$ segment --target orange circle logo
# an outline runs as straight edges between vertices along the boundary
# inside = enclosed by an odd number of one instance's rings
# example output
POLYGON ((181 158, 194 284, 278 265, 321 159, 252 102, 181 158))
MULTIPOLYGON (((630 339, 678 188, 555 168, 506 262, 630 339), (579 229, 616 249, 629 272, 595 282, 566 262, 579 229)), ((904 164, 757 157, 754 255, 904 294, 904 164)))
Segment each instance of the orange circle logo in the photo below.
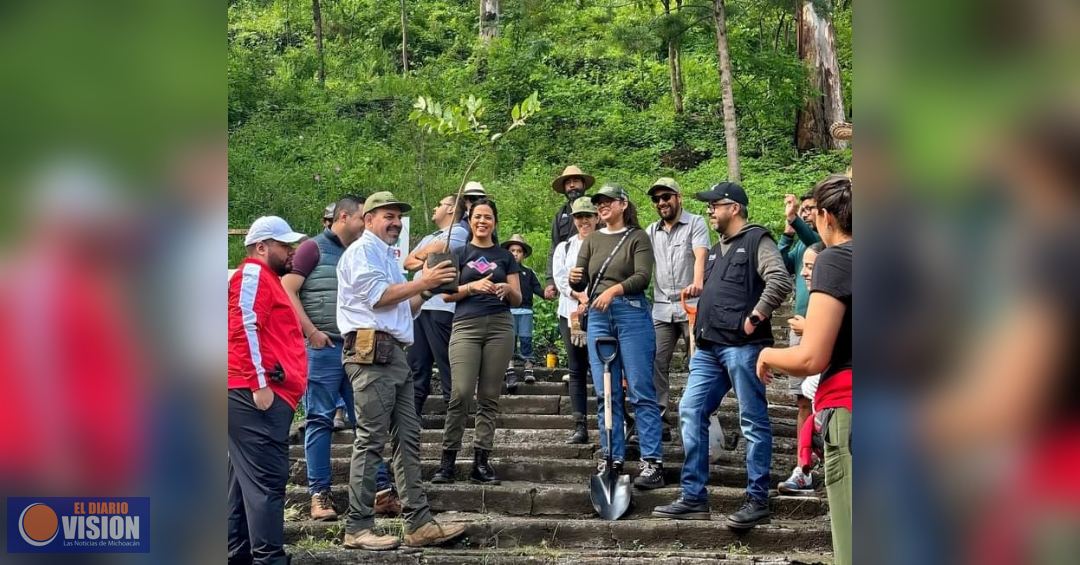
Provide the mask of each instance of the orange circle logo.
POLYGON ((49 544, 56 536, 58 532, 59 521, 56 512, 50 507, 41 503, 35 503, 28 506, 22 511, 19 521, 19 531, 22 537, 28 544, 39 547, 49 544))

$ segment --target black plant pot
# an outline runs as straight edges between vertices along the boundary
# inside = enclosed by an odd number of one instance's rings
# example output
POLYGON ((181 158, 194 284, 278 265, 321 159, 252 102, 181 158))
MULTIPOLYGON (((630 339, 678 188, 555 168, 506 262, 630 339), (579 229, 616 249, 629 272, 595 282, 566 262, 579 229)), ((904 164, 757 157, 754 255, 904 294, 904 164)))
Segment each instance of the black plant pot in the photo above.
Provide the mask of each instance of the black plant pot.
MULTIPOLYGON (((449 252, 432 252, 427 257, 425 263, 429 268, 434 267, 443 262, 449 260, 454 268, 456 275, 460 273, 459 267, 453 254, 449 252)), ((457 292, 459 286, 455 277, 455 281, 449 282, 431 290, 432 294, 451 294, 457 292)))

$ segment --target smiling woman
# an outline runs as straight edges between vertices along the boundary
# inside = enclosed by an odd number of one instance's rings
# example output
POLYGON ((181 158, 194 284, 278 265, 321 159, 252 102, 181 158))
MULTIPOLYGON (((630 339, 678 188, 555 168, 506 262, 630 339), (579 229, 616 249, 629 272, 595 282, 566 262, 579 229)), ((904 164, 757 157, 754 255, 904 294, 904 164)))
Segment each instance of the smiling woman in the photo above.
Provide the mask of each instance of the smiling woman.
POLYGON ((510 253, 496 244, 493 235, 497 227, 498 213, 495 203, 487 198, 479 198, 468 213, 472 238, 466 246, 455 251, 460 269, 458 293, 446 296, 447 302, 458 302, 449 344, 449 355, 453 380, 443 437, 443 449, 440 467, 431 480, 436 483, 449 483, 454 481, 456 456, 461 447, 466 418, 475 397, 477 402, 475 425, 474 463, 469 481, 486 484, 500 484, 487 460, 493 444, 504 372, 513 354, 514 333, 510 308, 521 303, 519 276, 520 266, 510 253))

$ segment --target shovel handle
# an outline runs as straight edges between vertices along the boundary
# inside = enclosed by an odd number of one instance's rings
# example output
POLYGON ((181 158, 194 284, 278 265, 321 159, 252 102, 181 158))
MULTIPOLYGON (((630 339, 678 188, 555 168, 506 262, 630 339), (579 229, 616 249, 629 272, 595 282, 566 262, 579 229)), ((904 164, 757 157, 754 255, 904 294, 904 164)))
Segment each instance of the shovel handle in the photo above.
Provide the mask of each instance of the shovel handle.
POLYGON ((611 372, 605 368, 604 377, 604 403, 605 423, 605 427, 608 431, 612 430, 611 393, 611 372))

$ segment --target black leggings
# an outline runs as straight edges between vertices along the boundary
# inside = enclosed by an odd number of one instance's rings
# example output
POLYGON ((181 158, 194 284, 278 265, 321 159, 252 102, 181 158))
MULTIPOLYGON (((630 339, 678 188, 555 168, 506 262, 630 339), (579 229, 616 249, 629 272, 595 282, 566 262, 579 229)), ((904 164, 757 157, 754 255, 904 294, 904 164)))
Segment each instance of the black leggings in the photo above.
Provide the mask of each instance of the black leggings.
POLYGON ((590 381, 589 372, 590 367, 587 347, 576 347, 571 344, 569 323, 568 319, 559 316, 559 330, 567 352, 567 362, 570 375, 569 388, 572 408, 575 418, 584 418, 587 413, 587 405, 586 401, 587 395, 586 383, 590 381))

